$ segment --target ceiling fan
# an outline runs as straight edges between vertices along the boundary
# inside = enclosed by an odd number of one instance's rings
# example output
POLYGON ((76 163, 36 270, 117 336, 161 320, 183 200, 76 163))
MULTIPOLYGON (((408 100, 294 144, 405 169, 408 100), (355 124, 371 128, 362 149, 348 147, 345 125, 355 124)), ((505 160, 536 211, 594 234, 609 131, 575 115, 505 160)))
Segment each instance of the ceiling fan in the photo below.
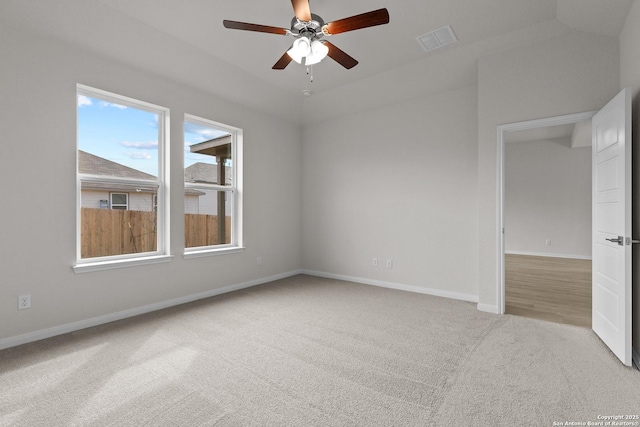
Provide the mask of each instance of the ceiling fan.
POLYGON ((309 0, 291 0, 294 11, 294 16, 292 20, 290 29, 227 20, 223 20, 224 28, 293 36, 296 39, 290 47, 275 64, 272 68, 276 70, 283 70, 293 60, 301 64, 304 58, 304 64, 309 66, 319 62, 327 55, 347 69, 351 69, 359 62, 323 38, 336 34, 389 23, 389 15, 386 8, 380 9, 327 23, 319 16, 310 12, 309 0))

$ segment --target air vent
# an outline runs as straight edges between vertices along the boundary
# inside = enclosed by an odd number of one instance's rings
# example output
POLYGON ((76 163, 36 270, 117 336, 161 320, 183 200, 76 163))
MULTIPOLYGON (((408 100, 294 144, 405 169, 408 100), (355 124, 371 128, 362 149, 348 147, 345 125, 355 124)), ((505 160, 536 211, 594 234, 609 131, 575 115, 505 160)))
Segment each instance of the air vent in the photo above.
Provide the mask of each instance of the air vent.
POLYGON ((431 51, 457 41, 457 38, 454 33, 450 25, 445 26, 429 33, 420 36, 416 38, 419 43, 423 49, 427 52, 431 51))

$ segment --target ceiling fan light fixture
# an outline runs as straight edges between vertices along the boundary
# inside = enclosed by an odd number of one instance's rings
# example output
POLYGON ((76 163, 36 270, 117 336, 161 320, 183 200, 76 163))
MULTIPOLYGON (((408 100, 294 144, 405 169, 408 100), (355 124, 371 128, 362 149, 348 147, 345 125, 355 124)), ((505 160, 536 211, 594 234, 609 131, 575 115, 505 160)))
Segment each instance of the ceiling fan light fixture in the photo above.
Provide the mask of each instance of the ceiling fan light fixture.
POLYGON ((375 10, 341 19, 327 23, 318 15, 311 13, 308 0, 291 0, 294 11, 294 16, 291 20, 290 28, 285 28, 235 21, 223 20, 223 27, 231 29, 292 36, 295 40, 291 46, 278 60, 273 66, 273 70, 284 70, 291 61, 307 65, 307 74, 311 72, 311 65, 318 63, 327 56, 347 69, 351 69, 359 62, 329 42, 321 39, 325 36, 338 34, 389 23, 389 14, 386 8, 375 10))
POLYGON ((311 52, 311 43, 309 38, 303 36, 295 40, 290 50, 287 51, 288 55, 295 61, 300 64, 302 62, 302 58, 308 56, 311 52))
POLYGON ((314 40, 311 45, 311 52, 306 58, 305 65, 312 65, 318 63, 327 56, 329 49, 325 44, 317 40, 314 40))

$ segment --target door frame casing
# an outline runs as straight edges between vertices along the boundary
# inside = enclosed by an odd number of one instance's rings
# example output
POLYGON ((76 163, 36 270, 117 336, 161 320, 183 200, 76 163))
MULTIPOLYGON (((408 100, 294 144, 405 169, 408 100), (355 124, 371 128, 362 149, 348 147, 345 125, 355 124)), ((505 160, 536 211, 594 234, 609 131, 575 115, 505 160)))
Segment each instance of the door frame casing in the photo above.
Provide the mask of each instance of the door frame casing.
POLYGON ((497 190, 498 194, 497 201, 497 217, 498 221, 496 233, 497 245, 497 273, 498 281, 496 287, 497 304, 498 314, 505 314, 505 259, 504 220, 505 188, 505 132, 527 130, 551 126, 572 124, 584 121, 591 120, 598 111, 584 112, 545 118, 512 123, 497 126, 497 180, 498 186, 497 190))

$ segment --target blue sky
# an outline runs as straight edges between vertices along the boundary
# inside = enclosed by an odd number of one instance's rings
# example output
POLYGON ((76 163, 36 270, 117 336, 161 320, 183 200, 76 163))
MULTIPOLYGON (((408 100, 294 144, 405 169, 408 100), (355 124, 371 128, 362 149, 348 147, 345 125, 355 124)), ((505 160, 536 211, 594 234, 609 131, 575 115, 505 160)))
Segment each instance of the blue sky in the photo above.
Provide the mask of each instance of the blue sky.
POLYGON ((190 152, 189 147, 191 145, 229 134, 228 132, 223 131, 210 127, 202 126, 187 122, 184 122, 184 143, 185 147, 184 151, 185 167, 197 162, 216 164, 214 157, 190 152))
MULTIPOLYGON (((82 95, 78 95, 78 148, 87 152, 147 173, 156 176, 158 175, 158 118, 157 114, 100 100, 82 95)), ((208 156, 190 153, 188 149, 190 145, 211 139, 228 133, 209 127, 185 123, 184 133, 184 153, 185 167, 197 162, 203 162, 215 164, 215 158, 208 156)), ((174 145, 183 141, 172 141, 174 145)))

